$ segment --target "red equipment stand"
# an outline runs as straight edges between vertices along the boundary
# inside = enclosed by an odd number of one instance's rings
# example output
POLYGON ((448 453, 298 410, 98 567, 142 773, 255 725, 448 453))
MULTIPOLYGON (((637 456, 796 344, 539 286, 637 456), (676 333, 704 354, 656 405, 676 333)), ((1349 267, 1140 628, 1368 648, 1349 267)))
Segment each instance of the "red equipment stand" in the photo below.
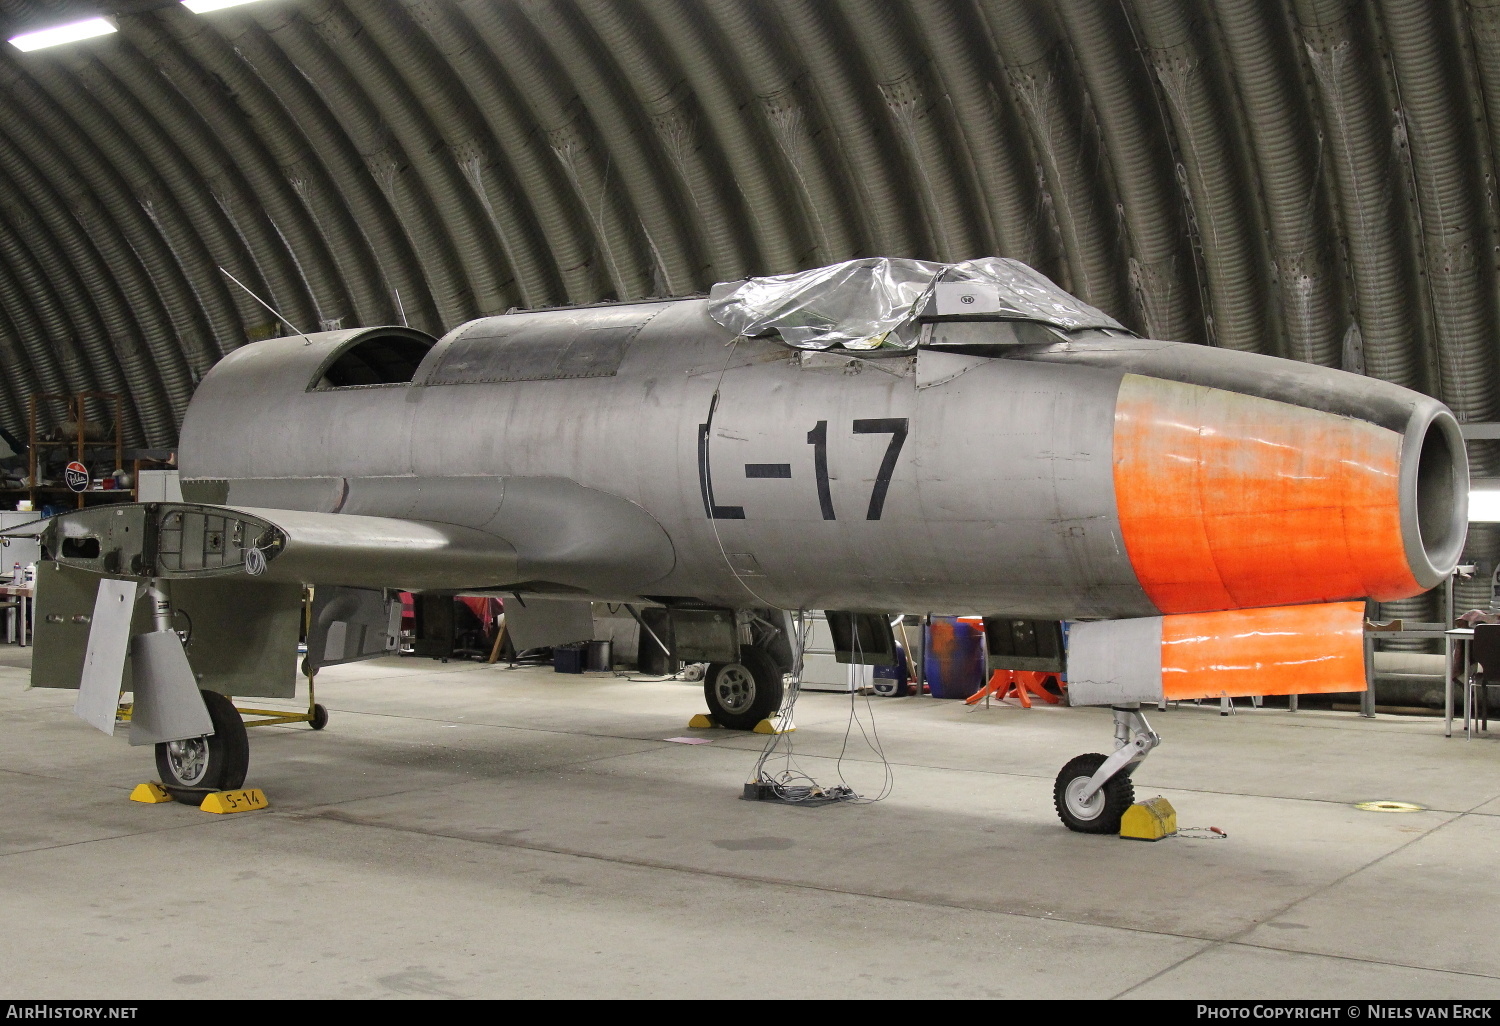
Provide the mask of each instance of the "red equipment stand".
POLYGON ((1031 696, 1035 695, 1049 704, 1059 704, 1060 697, 1045 689, 1044 684, 1049 677, 1056 677, 1054 673, 1039 671, 1024 671, 997 669, 993 673, 988 683, 976 693, 965 700, 967 705, 974 705, 992 695, 1003 701, 1014 696, 1024 708, 1032 708, 1031 696))

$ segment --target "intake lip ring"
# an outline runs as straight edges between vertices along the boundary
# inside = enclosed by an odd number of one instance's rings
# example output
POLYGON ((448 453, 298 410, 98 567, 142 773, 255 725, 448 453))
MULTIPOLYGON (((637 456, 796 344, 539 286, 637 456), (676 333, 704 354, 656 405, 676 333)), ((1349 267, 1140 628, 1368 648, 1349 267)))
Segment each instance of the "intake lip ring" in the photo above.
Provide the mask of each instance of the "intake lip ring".
POLYGON ((1415 407, 1403 438, 1399 485, 1401 533, 1407 561, 1416 580, 1424 589, 1436 586, 1451 574, 1463 551, 1468 527, 1468 460, 1459 424, 1447 407, 1433 400, 1415 407))

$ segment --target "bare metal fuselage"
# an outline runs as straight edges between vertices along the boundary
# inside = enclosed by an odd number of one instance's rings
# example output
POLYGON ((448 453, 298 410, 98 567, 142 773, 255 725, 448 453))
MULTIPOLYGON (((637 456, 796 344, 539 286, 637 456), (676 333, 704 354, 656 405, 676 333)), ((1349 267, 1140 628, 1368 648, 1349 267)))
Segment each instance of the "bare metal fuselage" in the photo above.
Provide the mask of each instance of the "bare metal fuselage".
MULTIPOLYGON (((186 493, 232 506, 374 516, 455 525, 480 532, 515 550, 515 569, 461 572, 426 587, 507 588, 616 600, 689 600, 716 606, 912 610, 1081 618, 1142 617, 1160 613, 1133 566, 1116 501, 1117 423, 1123 381, 1156 378, 1249 395, 1390 432, 1400 453, 1401 525, 1391 540, 1422 587, 1431 586, 1459 554, 1451 532, 1463 452, 1450 416, 1436 401, 1384 383, 1271 358, 1126 338, 1022 346, 1004 322, 936 325, 935 339, 972 345, 889 356, 800 352, 770 341, 734 339, 706 316, 704 300, 492 317, 457 330, 433 347, 410 383, 331 388, 320 375, 350 333, 272 340, 232 353, 201 384, 182 429, 181 460, 186 493), (595 331, 614 361, 518 363, 514 353, 537 338, 588 337, 595 331), (1447 496, 1441 532, 1432 513, 1420 524, 1417 463, 1438 438, 1445 469, 1427 487, 1447 496)), ((1307 602, 1353 596, 1310 594, 1307 602)))

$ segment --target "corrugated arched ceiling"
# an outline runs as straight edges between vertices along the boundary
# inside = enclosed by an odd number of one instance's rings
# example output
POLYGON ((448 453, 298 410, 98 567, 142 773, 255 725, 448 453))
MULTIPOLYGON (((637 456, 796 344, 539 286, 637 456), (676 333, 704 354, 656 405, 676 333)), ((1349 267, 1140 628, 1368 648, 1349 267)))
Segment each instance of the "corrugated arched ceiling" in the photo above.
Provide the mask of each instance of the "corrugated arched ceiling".
POLYGON ((787 271, 870 253, 956 259, 992 253, 1023 259, 1147 335, 1266 352, 1361 371, 1439 395, 1465 420, 1497 420, 1496 158, 1500 140, 1500 0, 1123 0, 272 0, 201 16, 162 0, 105 3, 0 0, 6 34, 100 11, 117 15, 119 33, 26 54, 0 43, 0 419, 20 434, 28 392, 103 389, 127 393, 131 442, 170 445, 195 382, 227 350, 284 329, 219 270, 229 271, 302 329, 407 321, 435 333, 478 315, 523 307, 703 291, 716 280, 787 271))

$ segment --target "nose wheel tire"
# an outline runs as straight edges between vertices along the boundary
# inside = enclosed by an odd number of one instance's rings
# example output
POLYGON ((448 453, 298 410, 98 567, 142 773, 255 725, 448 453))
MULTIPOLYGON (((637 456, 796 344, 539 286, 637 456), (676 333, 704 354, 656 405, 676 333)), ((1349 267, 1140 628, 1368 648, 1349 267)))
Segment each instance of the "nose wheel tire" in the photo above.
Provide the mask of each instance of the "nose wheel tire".
POLYGON ((1082 794, 1092 776, 1107 759, 1103 754, 1091 753, 1072 758, 1061 770, 1054 785, 1054 802, 1056 810, 1064 825, 1077 832, 1097 834, 1117 834, 1125 811, 1135 802, 1132 778, 1122 772, 1112 778, 1085 802, 1082 794))
POLYGON ((782 676, 773 659, 762 650, 745 645, 741 648, 739 662, 710 663, 704 676, 705 699, 712 717, 719 724, 730 729, 751 730, 763 719, 773 715, 780 707, 783 695, 782 676))
MULTIPOLYGON (((196 791, 211 790, 231 790, 242 786, 248 770, 249 756, 247 732, 242 718, 229 698, 212 691, 201 691, 214 731, 213 735, 155 744, 155 758, 161 781, 165 784, 196 791)), ((179 801, 197 805, 190 794, 176 796, 179 801)))

